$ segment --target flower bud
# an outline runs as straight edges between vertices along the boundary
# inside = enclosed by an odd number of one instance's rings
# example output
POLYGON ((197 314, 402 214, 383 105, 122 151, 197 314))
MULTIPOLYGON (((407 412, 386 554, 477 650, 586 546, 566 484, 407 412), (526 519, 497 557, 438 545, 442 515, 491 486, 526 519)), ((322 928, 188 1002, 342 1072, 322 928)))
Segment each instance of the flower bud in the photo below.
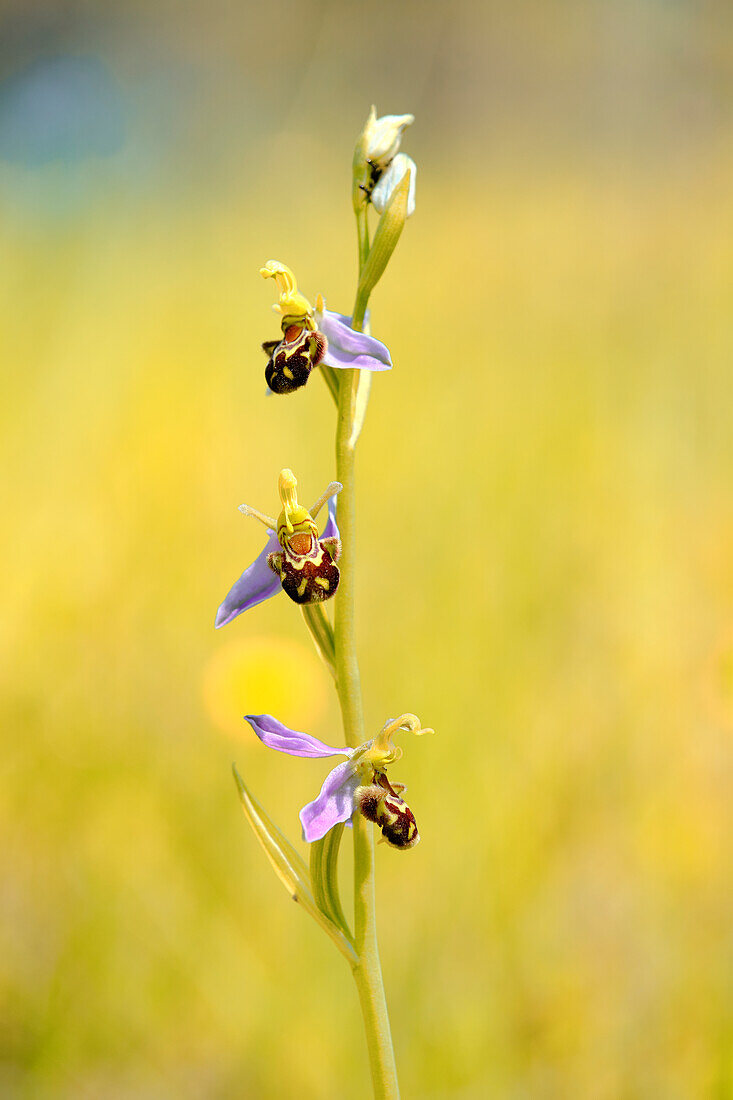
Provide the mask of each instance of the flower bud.
POLYGON ((373 207, 381 214, 385 211, 394 192, 408 171, 410 172, 410 179, 407 197, 405 217, 409 217, 414 213, 415 207, 416 165, 412 158, 403 153, 398 153, 380 177, 371 195, 373 207))
POLYGON ((373 105, 362 136, 365 157, 375 168, 380 169, 386 168, 399 150, 403 131, 414 122, 414 115, 410 114, 400 115, 391 115, 376 117, 376 110, 373 105))
POLYGON ((412 114, 398 115, 389 115, 376 118, 376 108, 372 106, 368 119, 356 145, 353 163, 353 206, 357 214, 365 209, 370 201, 373 190, 383 172, 399 151, 403 130, 415 120, 412 114))

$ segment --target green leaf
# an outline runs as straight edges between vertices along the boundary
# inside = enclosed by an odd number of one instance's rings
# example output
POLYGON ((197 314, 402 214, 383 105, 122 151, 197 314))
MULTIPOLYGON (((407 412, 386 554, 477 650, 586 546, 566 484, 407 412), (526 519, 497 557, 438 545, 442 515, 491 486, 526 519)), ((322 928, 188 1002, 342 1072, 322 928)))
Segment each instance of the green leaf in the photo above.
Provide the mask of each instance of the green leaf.
MULTIPOLYGON (((380 218, 371 246, 368 257, 361 273, 357 294, 357 302, 364 302, 364 310, 369 296, 384 272, 398 241, 405 224, 411 174, 409 169, 393 192, 389 204, 380 218)), ((357 317, 358 310, 355 310, 354 327, 359 327, 357 321, 364 317, 357 317)))
POLYGON ((324 914, 351 939, 351 932, 341 906, 338 885, 338 854, 345 824, 340 823, 335 826, 320 840, 312 843, 310 847, 310 859, 311 881, 316 902, 324 914))
POLYGON ((358 440, 362 430, 366 414, 372 382, 372 372, 367 370, 361 370, 357 381, 352 420, 352 428, 348 443, 349 447, 353 448, 358 440))
POLYGON ((304 908, 328 934, 351 965, 356 966, 359 961, 350 936, 329 917, 317 904, 311 886, 310 873, 303 859, 271 820, 246 787, 234 764, 233 773, 245 815, 278 877, 294 901, 300 903, 304 908))
MULTIPOLYGON (((355 370, 344 373, 341 385, 350 386, 350 403, 351 407, 350 416, 351 430, 347 446, 352 449, 354 448, 363 428, 370 396, 373 375, 371 371, 365 370, 355 370)), ((360 331, 370 335, 370 325, 368 319, 363 317, 360 331)))

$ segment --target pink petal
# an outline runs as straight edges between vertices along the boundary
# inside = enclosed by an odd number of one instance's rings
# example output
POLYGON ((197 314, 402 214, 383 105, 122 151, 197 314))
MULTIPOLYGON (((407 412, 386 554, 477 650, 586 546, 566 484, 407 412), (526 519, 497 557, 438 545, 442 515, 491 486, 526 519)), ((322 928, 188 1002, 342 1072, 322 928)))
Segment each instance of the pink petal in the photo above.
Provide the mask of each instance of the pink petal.
POLYGON ((258 738, 267 746, 279 751, 295 756, 312 758, 327 757, 338 755, 350 756, 353 750, 346 748, 334 748, 306 733, 293 730, 286 726, 270 715, 246 715, 245 720, 249 722, 258 738))
POLYGON ((308 842, 320 840, 335 824, 349 820, 355 811, 354 793, 360 782, 349 759, 338 765, 327 775, 320 792, 317 798, 302 808, 300 818, 303 828, 303 838, 308 842))

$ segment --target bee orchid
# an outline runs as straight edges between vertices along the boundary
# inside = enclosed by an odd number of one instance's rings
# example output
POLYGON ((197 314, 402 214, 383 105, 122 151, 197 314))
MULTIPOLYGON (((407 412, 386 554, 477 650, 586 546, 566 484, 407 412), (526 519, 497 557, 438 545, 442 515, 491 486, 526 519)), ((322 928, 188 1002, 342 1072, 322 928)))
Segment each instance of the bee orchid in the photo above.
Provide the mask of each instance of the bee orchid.
POLYGON ((265 278, 274 278, 279 291, 279 301, 274 307, 281 317, 282 336, 280 340, 266 341, 262 346, 269 359, 264 372, 268 387, 276 394, 291 393, 305 385, 313 369, 321 364, 337 369, 389 370, 392 364, 389 352, 384 344, 370 336, 352 329, 350 317, 327 310, 323 296, 317 296, 315 310, 298 289, 294 274, 287 266, 277 261, 269 261, 259 272, 265 278))
POLYGON ((245 504, 240 506, 240 511, 260 521, 268 530, 268 538, 264 549, 233 586, 218 609, 215 623, 216 629, 226 625, 243 612, 272 597, 282 588, 293 601, 300 604, 321 602, 335 595, 339 582, 339 570, 335 563, 340 555, 341 545, 336 519, 336 496, 343 486, 332 481, 310 510, 299 505, 297 499, 297 480, 290 469, 282 469, 279 478, 279 491, 283 509, 277 520, 245 504), (315 517, 326 502, 328 505, 328 520, 319 539, 315 517))
POLYGON ((267 746, 290 755, 308 758, 325 758, 340 755, 347 758, 329 772, 317 797, 303 807, 300 813, 304 841, 311 842, 321 840, 334 825, 343 822, 349 825, 356 811, 381 827, 384 842, 399 850, 408 850, 419 842, 419 833, 411 810, 400 794, 406 788, 399 784, 391 785, 386 774, 387 767, 401 759, 403 750, 393 742, 394 735, 401 730, 419 735, 434 732, 428 728, 422 728, 419 720, 414 714, 403 714, 399 718, 388 721, 377 736, 356 748, 335 748, 306 733, 291 729, 270 715, 245 715, 257 737, 267 746))

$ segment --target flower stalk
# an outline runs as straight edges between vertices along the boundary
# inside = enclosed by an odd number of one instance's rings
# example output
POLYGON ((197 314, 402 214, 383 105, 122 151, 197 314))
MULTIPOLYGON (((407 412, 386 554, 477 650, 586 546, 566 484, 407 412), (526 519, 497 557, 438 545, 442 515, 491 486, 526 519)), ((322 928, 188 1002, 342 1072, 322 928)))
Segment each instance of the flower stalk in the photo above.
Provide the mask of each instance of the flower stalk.
MULTIPOLYGON (((356 492, 355 469, 356 438, 354 428, 360 372, 354 371, 340 376, 336 453, 337 480, 343 485, 339 505, 339 520, 344 549, 341 564, 341 583, 334 614, 334 639, 336 682, 346 743, 353 748, 363 742, 365 733, 360 673, 355 638, 356 492)), ((367 1043, 374 1095, 389 1100, 399 1097, 399 1086, 377 940, 375 882, 375 848, 373 830, 363 817, 356 815, 353 826, 354 863, 354 944, 359 962, 352 969, 359 997, 367 1043)), ((352 326, 359 331, 363 328, 369 293, 361 291, 361 276, 369 257, 368 230, 361 225, 361 212, 357 212, 360 281, 355 304, 352 326)), ((366 227, 366 206, 362 216, 366 227)))
MULTIPOLYGON (((359 996, 366 1035, 375 1097, 392 1099, 400 1096, 377 940, 373 830, 364 817, 355 815, 353 829, 354 859, 354 943, 359 962, 352 968, 359 996)), ((344 376, 341 381, 338 424, 336 440, 337 476, 343 485, 339 506, 339 520, 344 548, 341 566, 341 584, 336 602, 334 630, 336 679, 346 743, 353 748, 364 741, 364 723, 359 666, 356 649, 354 612, 356 508, 355 503, 355 444, 351 442, 355 379, 344 376)))

